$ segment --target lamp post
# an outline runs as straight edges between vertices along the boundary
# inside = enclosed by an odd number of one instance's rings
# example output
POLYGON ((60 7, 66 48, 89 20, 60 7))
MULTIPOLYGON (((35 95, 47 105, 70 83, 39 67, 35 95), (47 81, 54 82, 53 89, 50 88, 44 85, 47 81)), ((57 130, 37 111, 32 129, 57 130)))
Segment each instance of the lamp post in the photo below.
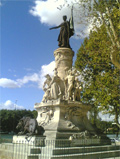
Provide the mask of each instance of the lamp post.
POLYGON ((16 111, 16 109, 17 101, 19 100, 15 100, 15 104, 14 105, 16 111))
MULTIPOLYGON (((13 134, 15 131, 15 127, 16 123, 15 125, 15 120, 13 118, 13 134)), ((17 107, 16 109, 17 103, 18 100, 15 100, 14 106, 14 110, 16 111, 17 107)), ((15 113, 15 118, 16 116, 16 112, 13 113, 15 113)))

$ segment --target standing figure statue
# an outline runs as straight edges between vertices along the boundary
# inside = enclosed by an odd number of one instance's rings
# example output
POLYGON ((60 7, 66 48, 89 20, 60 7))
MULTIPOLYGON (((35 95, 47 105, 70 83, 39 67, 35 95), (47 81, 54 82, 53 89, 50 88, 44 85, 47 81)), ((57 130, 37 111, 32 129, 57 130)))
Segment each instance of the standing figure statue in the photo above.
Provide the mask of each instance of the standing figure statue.
POLYGON ((76 76, 74 83, 73 97, 73 101, 80 101, 80 94, 82 90, 82 87, 80 82, 76 76))
POLYGON ((74 31, 73 18, 73 9, 72 7, 71 17, 69 21, 67 21, 67 16, 65 15, 63 16, 63 20, 64 22, 59 25, 55 27, 50 28, 50 30, 54 29, 61 28, 60 31, 60 33, 58 37, 58 43, 59 41, 58 46, 61 47, 65 47, 70 48, 69 39, 70 37, 74 35, 74 31))
POLYGON ((68 73, 68 75, 65 79, 65 83, 66 89, 65 89, 68 101, 69 100, 71 100, 72 96, 72 90, 74 86, 74 82, 75 78, 74 73, 73 75, 72 70, 69 70, 68 73))
POLYGON ((64 81, 65 83, 65 93, 68 100, 79 100, 81 99, 76 97, 79 95, 75 95, 79 92, 80 94, 81 88, 80 83, 78 79, 79 78, 75 78, 80 75, 77 71, 78 70, 74 69, 72 71, 72 67, 69 71, 68 69, 68 75, 66 77, 64 81))
POLYGON ((62 93, 61 91, 62 91, 60 83, 61 80, 57 73, 58 73, 56 69, 54 71, 54 75, 51 81, 49 86, 50 90, 50 99, 59 99, 57 98, 61 97, 62 93))
POLYGON ((50 100, 50 90, 49 86, 51 81, 52 81, 52 79, 48 73, 45 77, 46 77, 46 79, 43 86, 43 91, 44 89, 45 93, 43 97, 42 102, 44 102, 48 100, 49 98, 50 100))
POLYGON ((43 97, 42 102, 47 102, 49 100, 55 100, 59 98, 61 99, 63 97, 64 93, 64 91, 65 87, 63 82, 59 76, 58 75, 57 69, 55 69, 54 72, 54 77, 53 75, 52 79, 48 73, 45 77, 46 77, 45 83, 44 81, 43 89, 45 92, 44 96, 43 97))

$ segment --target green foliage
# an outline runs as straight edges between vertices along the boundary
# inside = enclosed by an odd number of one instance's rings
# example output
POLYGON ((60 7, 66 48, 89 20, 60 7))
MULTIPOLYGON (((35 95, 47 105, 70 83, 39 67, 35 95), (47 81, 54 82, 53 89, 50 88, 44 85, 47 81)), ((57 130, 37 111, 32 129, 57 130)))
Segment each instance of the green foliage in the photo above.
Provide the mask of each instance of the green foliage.
MULTIPOLYGON (((108 128, 112 128, 112 122, 111 121, 107 122, 109 121, 102 121, 98 119, 97 118, 96 124, 99 129, 101 129, 101 131, 106 133, 108 133, 106 132, 110 133, 110 131, 108 132, 107 130, 108 128)), ((114 129, 112 131, 111 129, 111 133, 113 133, 114 129)))
MULTIPOLYGON (((107 44, 106 50, 105 50, 103 50, 106 55, 116 67, 120 69, 120 56, 118 52, 119 52, 120 48, 119 34, 120 32, 120 4, 119 0, 80 0, 79 2, 80 7, 82 7, 81 3, 82 5, 83 3, 85 7, 84 10, 86 10, 87 9, 87 13, 85 12, 83 16, 85 16, 87 20, 93 27, 92 29, 98 30, 96 29, 102 25, 104 25, 105 29, 104 35, 102 33, 102 36, 109 36, 108 41, 106 41, 106 46, 107 44), (87 7, 88 8, 90 8, 88 11, 87 7), (107 54, 106 53, 106 51, 107 51, 107 54)), ((96 42, 94 45, 94 46, 96 50, 97 46, 98 39, 94 37, 94 39, 96 42)), ((97 52, 96 56, 102 55, 98 53, 97 52)), ((81 20, 82 16, 79 20, 80 22, 81 20)), ((74 0, 74 4, 76 3, 74 0)), ((91 61, 91 57, 89 57, 90 59, 91 61)), ((108 58, 107 59, 104 58, 106 61, 108 58)), ((96 67, 97 70, 96 64, 95 66, 93 66, 96 67)), ((96 60, 98 60, 97 57, 96 60)), ((90 46, 90 41, 89 44, 90 46)), ((103 42, 102 44, 104 45, 103 42)), ((85 21, 84 19, 83 21, 85 21)), ((80 23, 79 21, 78 23, 80 23)), ((104 62, 103 60, 102 62, 104 62)), ((92 47, 93 49, 93 46, 92 47)))
POLYGON ((33 118, 37 118, 37 111, 35 110, 32 111, 33 117, 33 118))
MULTIPOLYGON (((84 78, 85 83, 85 87, 83 91, 82 100, 83 102, 92 104, 97 110, 96 113, 99 111, 104 111, 104 113, 108 113, 116 115, 115 116, 115 120, 118 124, 118 119, 120 110, 119 101, 119 71, 112 63, 110 59, 110 53, 109 53, 111 48, 108 46, 111 46, 111 42, 107 33, 104 25, 103 24, 100 28, 96 28, 96 31, 91 31, 89 38, 86 38, 80 48, 77 54, 77 58, 75 63, 75 67, 80 71, 84 78), (99 108, 99 110, 97 106, 101 106, 99 108)), ((118 50, 116 49, 116 50, 118 54, 118 50)))
POLYGON ((17 132, 16 127, 20 119, 25 116, 28 116, 32 118, 36 118, 37 117, 37 113, 34 109, 33 111, 27 110, 6 110, 2 109, 4 110, 0 110, 0 131, 6 132, 10 132, 12 131, 16 132, 16 130, 17 132))

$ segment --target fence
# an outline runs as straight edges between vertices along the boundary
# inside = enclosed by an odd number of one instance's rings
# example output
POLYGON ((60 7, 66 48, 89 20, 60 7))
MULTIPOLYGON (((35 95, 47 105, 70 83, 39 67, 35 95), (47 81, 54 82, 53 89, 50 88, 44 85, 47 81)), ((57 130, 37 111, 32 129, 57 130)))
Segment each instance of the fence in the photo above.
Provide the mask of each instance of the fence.
MULTIPOLYGON (((111 158, 113 159, 116 157, 120 158, 120 145, 109 145, 99 146, 101 145, 92 146, 84 145, 86 144, 83 139, 82 143, 83 142, 81 146, 72 146, 73 142, 74 141, 64 140, 42 140, 30 141, 32 140, 21 141, 18 143, 12 143, 11 141, 9 144, 7 139, 5 144, 4 142, 3 144, 4 140, 2 140, 0 146, 0 159, 100 159, 113 157, 111 158)), ((93 142, 92 140, 91 143, 93 142)))

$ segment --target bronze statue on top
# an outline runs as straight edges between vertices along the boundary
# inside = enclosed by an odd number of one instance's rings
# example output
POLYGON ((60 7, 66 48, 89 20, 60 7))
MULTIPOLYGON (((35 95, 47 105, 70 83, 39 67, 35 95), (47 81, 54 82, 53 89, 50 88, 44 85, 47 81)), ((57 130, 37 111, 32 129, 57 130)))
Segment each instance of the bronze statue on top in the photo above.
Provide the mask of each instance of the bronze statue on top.
POLYGON ((55 27, 50 28, 50 30, 54 29, 61 28, 60 31, 60 33, 58 37, 58 43, 59 41, 58 46, 61 47, 65 47, 70 48, 69 39, 70 37, 74 35, 74 27, 73 22, 73 18, 72 14, 71 17, 69 21, 67 21, 67 17, 65 14, 63 17, 64 22, 59 25, 55 27))

